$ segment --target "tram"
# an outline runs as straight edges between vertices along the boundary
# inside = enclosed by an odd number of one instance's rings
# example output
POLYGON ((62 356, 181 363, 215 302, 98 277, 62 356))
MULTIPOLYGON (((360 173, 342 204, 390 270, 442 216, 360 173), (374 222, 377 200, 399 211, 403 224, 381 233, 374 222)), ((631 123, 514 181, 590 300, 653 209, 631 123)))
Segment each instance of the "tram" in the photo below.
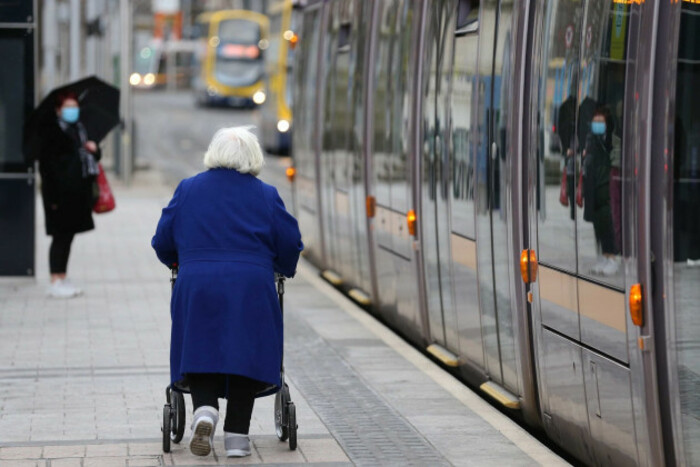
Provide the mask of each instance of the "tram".
POLYGON ((265 51, 269 45, 268 33, 269 23, 266 16, 256 12, 244 10, 222 10, 203 13, 196 18, 195 35, 199 44, 195 56, 195 61, 198 72, 193 84, 196 102, 201 105, 226 105, 236 107, 254 107, 263 103, 266 99, 264 84, 265 51))
POLYGON ((270 45, 266 54, 266 81, 267 99, 261 107, 261 143, 267 152, 275 154, 281 154, 288 153, 291 145, 292 105, 292 73, 294 62, 294 53, 298 38, 296 32, 299 0, 279 0, 270 2, 266 11, 270 24, 269 38, 270 45))
POLYGON ((583 463, 593 465, 700 465, 700 313, 700 87, 700 4, 696 1, 550 0, 415 0, 309 0, 302 12, 295 62, 293 155, 295 208, 303 232, 306 257, 322 269, 324 277, 464 379, 522 418, 583 463))

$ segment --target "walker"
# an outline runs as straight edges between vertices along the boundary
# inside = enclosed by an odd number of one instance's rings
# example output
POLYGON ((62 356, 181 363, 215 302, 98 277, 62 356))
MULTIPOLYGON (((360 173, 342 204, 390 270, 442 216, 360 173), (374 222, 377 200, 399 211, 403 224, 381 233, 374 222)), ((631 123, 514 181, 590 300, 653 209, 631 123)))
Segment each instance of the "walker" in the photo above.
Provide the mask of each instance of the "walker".
MULTIPOLYGON (((186 422, 186 408, 183 393, 171 384, 166 389, 166 403, 163 408, 162 441, 163 452, 170 453, 171 442, 178 444, 183 439, 186 422)), ((297 431, 296 410, 295 405, 291 400, 289 388, 284 378, 284 367, 282 359, 281 371, 281 388, 275 395, 275 404, 274 408, 275 426, 277 437, 282 441, 288 441, 290 450, 297 450, 297 431)), ((276 273, 275 278, 280 308, 283 315, 283 301, 285 277, 276 273)), ((178 267, 175 263, 171 268, 171 292, 178 274, 178 267)))

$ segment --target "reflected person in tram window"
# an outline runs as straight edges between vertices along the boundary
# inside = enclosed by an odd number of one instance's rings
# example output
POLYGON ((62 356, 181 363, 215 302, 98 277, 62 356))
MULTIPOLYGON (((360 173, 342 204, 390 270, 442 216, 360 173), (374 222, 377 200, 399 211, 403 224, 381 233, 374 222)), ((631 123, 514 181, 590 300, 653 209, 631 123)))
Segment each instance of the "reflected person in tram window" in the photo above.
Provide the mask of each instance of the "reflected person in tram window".
POLYGON ((584 220, 593 223, 596 242, 599 252, 599 261, 591 268, 591 273, 606 276, 614 275, 619 269, 618 249, 616 245, 614 227, 612 216, 610 178, 612 164, 611 157, 614 124, 610 110, 603 105, 594 112, 582 157, 582 164, 583 184, 582 188, 584 207, 584 220))
POLYGON ((49 262, 51 278, 51 285, 48 290, 49 296, 55 298, 70 298, 81 294, 82 290, 71 283, 67 277, 67 268, 71 247, 75 234, 94 229, 92 210, 95 200, 94 182, 99 171, 98 162, 102 156, 96 142, 88 140, 86 130, 80 120, 80 110, 77 94, 70 92, 59 94, 56 100, 56 115, 49 118, 36 136, 40 148, 38 152, 39 166, 42 181, 41 190, 45 215, 45 225, 47 234, 53 237, 49 252, 49 262))

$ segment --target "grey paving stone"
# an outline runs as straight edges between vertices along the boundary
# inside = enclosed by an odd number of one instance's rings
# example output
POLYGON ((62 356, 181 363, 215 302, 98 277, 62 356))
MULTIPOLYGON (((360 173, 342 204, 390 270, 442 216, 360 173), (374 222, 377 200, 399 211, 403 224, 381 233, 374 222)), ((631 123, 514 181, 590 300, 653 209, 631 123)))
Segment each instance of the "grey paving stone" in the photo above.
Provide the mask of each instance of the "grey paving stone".
MULTIPOLYGON (((340 311, 336 303, 300 277, 288 282, 286 301, 286 362, 288 378, 299 421, 299 449, 292 452, 274 436, 273 398, 257 400, 251 425, 254 455, 243 459, 226 459, 220 427, 215 438, 215 454, 205 459, 190 455, 185 442, 173 446, 172 454, 163 454, 160 442, 160 420, 169 371, 169 273, 156 260, 149 244, 162 206, 167 202, 173 190, 160 185, 146 186, 137 184, 128 189, 115 184, 119 207, 114 213, 96 217, 97 231, 76 237, 69 270, 73 280, 85 289, 85 296, 71 300, 50 300, 43 294, 48 277, 45 253, 38 254, 37 281, 0 282, 0 380, 4 381, 0 397, 0 465, 90 466, 211 465, 265 463, 272 465, 311 463, 325 465, 444 465, 469 458, 491 466, 495 445, 508 459, 507 465, 530 465, 530 459, 467 409, 348 314, 340 311), (479 433, 494 437, 490 444, 479 439, 479 433)), ((40 234, 37 239, 38 252, 47 252, 49 239, 40 234)), ((187 396, 188 414, 191 418, 191 404, 187 396)))

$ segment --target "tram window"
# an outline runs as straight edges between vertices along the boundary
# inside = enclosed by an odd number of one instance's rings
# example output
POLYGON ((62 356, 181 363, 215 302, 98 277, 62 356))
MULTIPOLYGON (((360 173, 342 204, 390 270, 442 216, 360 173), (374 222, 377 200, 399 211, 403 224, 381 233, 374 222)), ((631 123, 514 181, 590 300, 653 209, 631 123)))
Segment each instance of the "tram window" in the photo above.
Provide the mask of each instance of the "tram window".
POLYGON ((451 142, 452 146, 451 189, 452 207, 451 211, 453 232, 471 239, 475 239, 474 201, 475 189, 474 185, 476 164, 474 137, 476 130, 471 121, 472 107, 475 103, 477 75, 476 69, 477 65, 478 35, 472 34, 456 38, 454 46, 454 61, 451 102, 452 129, 451 142))
POLYGON ((416 13, 410 1, 392 0, 380 3, 380 16, 381 20, 377 37, 374 77, 375 86, 372 105, 373 117, 373 161, 372 174, 376 189, 377 203, 404 213, 409 209, 409 201, 406 195, 409 191, 408 142, 407 106, 410 101, 411 81, 409 60, 404 58, 410 56, 411 16, 416 13))
POLYGON ((700 316, 697 305, 700 300, 700 227, 700 130, 700 110, 697 104, 700 100, 700 91, 697 84, 700 80, 700 5, 684 2, 681 9, 680 30, 676 74, 676 94, 673 151, 673 287, 677 358, 682 432, 682 441, 686 465, 700 465, 700 409, 698 402, 697 383, 700 379, 700 362, 698 348, 698 330, 700 326, 700 316))
POLYGON ((477 32, 479 25, 478 21, 479 17, 479 0, 460 0, 458 4, 456 27, 455 33, 457 36, 461 36, 472 33, 477 32))
POLYGON ((255 22, 241 19, 229 19, 229 20, 220 21, 218 33, 222 42, 230 41, 241 44, 257 44, 261 34, 259 25, 255 22))
POLYGON ((537 173, 535 190, 536 208, 538 215, 538 255, 541 262, 571 272, 576 272, 576 254, 575 221, 576 216, 575 165, 576 142, 575 129, 577 102, 580 25, 580 19, 583 9, 580 2, 545 2, 545 25, 542 38, 542 55, 538 96, 539 94, 536 142, 537 173), (560 139, 563 147, 561 153, 552 150, 552 139, 560 139))
POLYGON ((607 0, 589 0, 582 30, 582 51, 579 70, 579 101, 576 139, 578 143, 576 164, 580 172, 577 178, 577 238, 579 274, 620 287, 625 285, 621 264, 622 242, 622 179, 621 175, 623 150, 622 145, 623 99, 624 95, 628 31, 630 5, 612 3, 607 0))

